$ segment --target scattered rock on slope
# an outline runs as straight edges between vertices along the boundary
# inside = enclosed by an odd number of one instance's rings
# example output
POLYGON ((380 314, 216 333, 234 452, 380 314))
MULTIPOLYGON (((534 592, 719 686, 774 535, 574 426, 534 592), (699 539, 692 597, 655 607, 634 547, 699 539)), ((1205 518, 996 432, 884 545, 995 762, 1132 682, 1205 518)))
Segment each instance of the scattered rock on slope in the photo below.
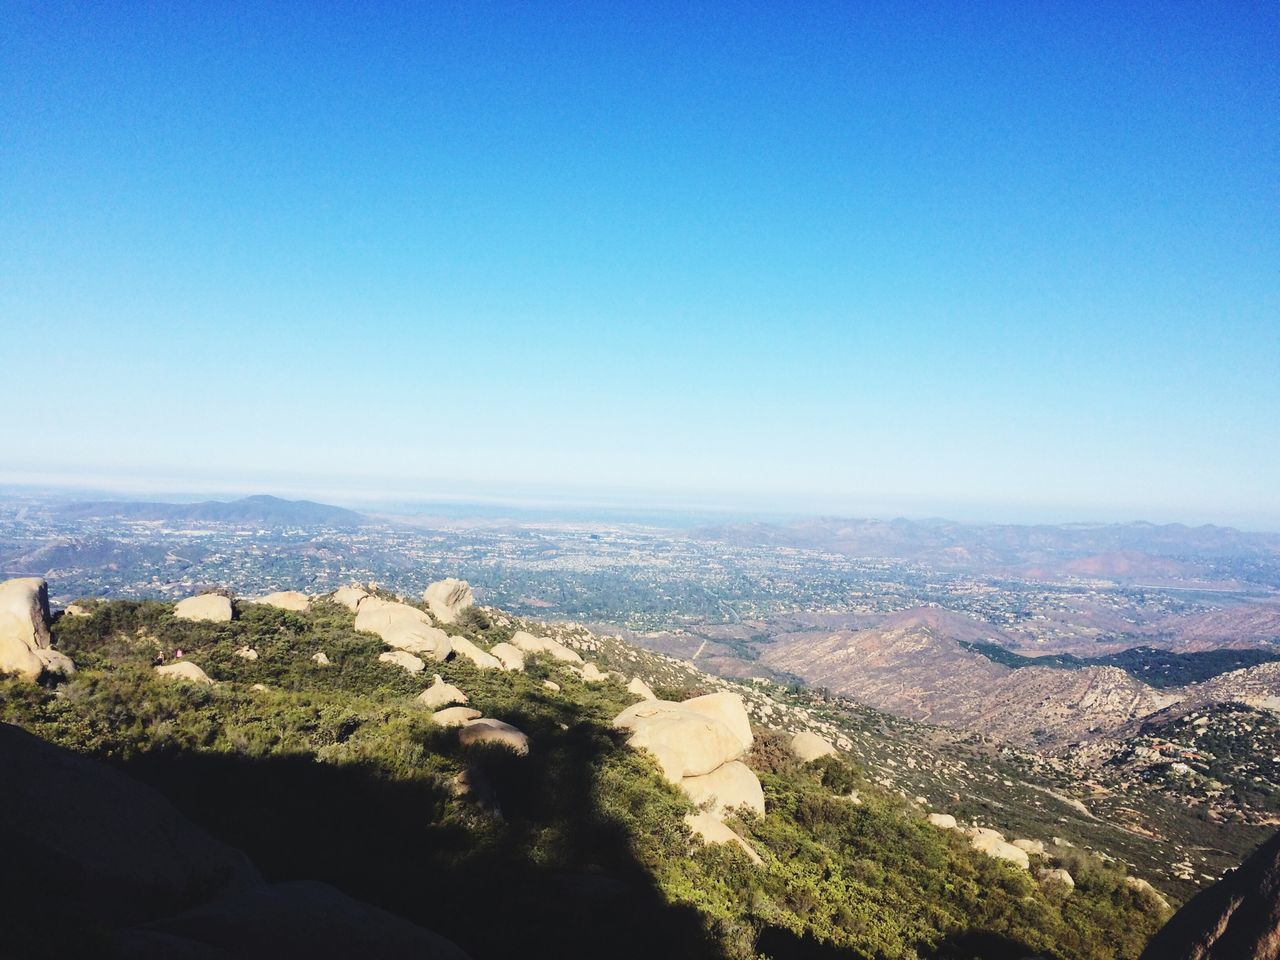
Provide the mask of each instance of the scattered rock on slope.
POLYGON ((207 686, 213 686, 214 682, 201 667, 190 661, 183 660, 159 666, 154 668, 156 674, 169 679, 176 679, 207 686))
POLYGON ((429 585, 423 593, 423 598, 432 614, 442 623, 452 624, 457 622, 459 614, 474 603, 472 590, 469 584, 465 581, 454 578, 449 578, 429 585))
POLYGON ((511 644, 526 653, 547 653, 555 659, 562 662, 581 665, 583 661, 582 657, 575 651, 556 640, 544 637, 537 637, 525 631, 517 631, 510 640, 511 644))
POLYGON ((1239 868, 1190 899, 1152 938, 1140 960, 1276 960, 1280 955, 1280 832, 1259 847, 1239 868))
POLYGON ((50 648, 51 638, 48 625, 50 621, 47 584, 42 578, 17 578, 0 583, 0 672, 15 673, 26 679, 35 681, 45 672, 68 675, 75 672, 75 666, 67 656, 50 648))
POLYGON ((970 844, 972 848, 991 857, 1009 862, 1026 870, 1030 870, 1030 860, 1026 851, 1006 841, 1004 835, 994 829, 978 827, 972 827, 965 831, 970 838, 970 844))
POLYGON ((626 689, 631 693, 642 698, 644 700, 654 700, 658 699, 654 693, 641 677, 634 677, 629 682, 626 689))
POLYGON ((439 674, 435 674, 431 685, 418 696, 417 701, 434 710, 454 704, 464 705, 468 703, 468 698, 459 688, 444 681, 439 674))
POLYGON ((793 754, 802 762, 810 762, 836 753, 836 749, 830 742, 818 735, 807 731, 803 731, 796 734, 790 742, 790 748, 793 754))
POLYGON ((220 594, 204 594, 180 600, 175 606, 174 613, 175 618, 190 621, 215 622, 230 622, 234 613, 230 599, 220 594))

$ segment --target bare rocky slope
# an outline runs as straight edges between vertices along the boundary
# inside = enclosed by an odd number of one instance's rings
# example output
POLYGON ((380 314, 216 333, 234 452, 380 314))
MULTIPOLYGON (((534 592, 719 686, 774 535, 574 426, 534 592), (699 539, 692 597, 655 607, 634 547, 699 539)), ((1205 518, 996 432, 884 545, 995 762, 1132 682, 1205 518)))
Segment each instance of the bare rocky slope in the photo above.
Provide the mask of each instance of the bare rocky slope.
POLYGON ((761 659, 768 666, 897 715, 992 736, 1026 747, 1057 750, 1075 742, 1122 731, 1168 708, 1195 710, 1219 702, 1239 702, 1270 709, 1280 706, 1280 664, 1270 663, 1228 673, 1198 684, 1154 689, 1119 668, 1091 666, 1072 670, 1033 666, 1014 668, 997 663, 957 641, 989 638, 992 630, 965 616, 929 607, 893 615, 864 630, 813 631, 781 636, 762 648, 761 659))

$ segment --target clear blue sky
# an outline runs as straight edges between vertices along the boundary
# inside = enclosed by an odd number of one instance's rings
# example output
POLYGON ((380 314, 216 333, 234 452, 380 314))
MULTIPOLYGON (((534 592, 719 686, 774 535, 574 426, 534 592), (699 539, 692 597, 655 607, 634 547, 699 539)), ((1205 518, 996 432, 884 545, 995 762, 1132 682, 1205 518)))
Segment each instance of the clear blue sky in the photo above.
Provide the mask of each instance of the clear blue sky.
POLYGON ((1280 5, 1079 3, 369 4, 7 3, 0 6, 0 307, 9 434, 0 457, 0 479, 132 477, 133 482, 433 494, 537 489, 575 495, 841 511, 1210 520, 1280 526, 1280 5))

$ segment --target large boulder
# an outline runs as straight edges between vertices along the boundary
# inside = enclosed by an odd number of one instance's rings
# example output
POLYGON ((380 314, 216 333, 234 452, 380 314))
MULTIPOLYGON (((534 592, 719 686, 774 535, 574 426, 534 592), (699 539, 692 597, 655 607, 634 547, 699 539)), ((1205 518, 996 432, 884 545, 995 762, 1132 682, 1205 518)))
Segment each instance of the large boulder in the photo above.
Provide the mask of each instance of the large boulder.
POLYGON ((635 749, 645 749, 654 755, 667 778, 677 784, 685 777, 703 776, 724 764, 739 759, 745 751, 740 734, 708 711, 690 709, 683 703, 653 700, 640 702, 625 709, 614 720, 615 727, 632 731, 627 743, 635 749))
POLYGON ((347 960, 352 957, 374 960, 408 957, 430 960, 467 960, 466 956, 453 942, 373 905, 358 901, 326 884, 315 881, 289 881, 241 890, 174 916, 122 931, 118 955, 123 960, 278 960, 285 957, 305 957, 309 960, 347 960))
POLYGON ((180 680, 206 686, 213 686, 214 682, 203 669, 191 661, 181 660, 155 667, 154 670, 157 675, 169 679, 180 680))
POLYGON ((501 662, 503 669, 516 672, 525 670, 525 659, 523 651, 509 643, 499 642, 492 647, 490 653, 501 662))
POLYGON ((368 596, 358 606, 354 627, 358 631, 377 634, 388 645, 400 650, 422 655, 437 661, 444 661, 452 652, 453 646, 448 635, 433 625, 426 613, 407 604, 368 596))
POLYGON ((233 608, 229 598, 220 594, 210 593, 187 598, 178 602, 175 606, 174 613, 175 618, 190 621, 217 622, 231 622, 233 615, 233 608))
POLYGON ((693 833, 708 844, 730 843, 739 847, 753 864, 759 866, 764 863, 757 853, 736 833, 720 820, 708 813, 701 812, 686 815, 684 821, 693 833))
POLYGON ((280 609, 297 612, 304 612, 308 610, 310 605, 310 599, 307 595, 297 591, 281 591, 265 595, 252 602, 274 607, 280 609))
POLYGON ((332 600, 336 603, 346 607, 352 611, 357 611, 360 603, 370 595, 362 588, 355 586, 347 586, 337 589, 332 595, 332 600))
POLYGON ((1006 841, 1004 835, 990 828, 973 827, 966 831, 970 838, 970 844, 972 848, 991 857, 1009 862, 1026 870, 1030 870, 1030 860, 1026 851, 1006 841))
POLYGON ((405 650, 393 650, 381 653, 377 659, 381 662, 390 664, 400 667, 412 674, 421 673, 425 668, 424 660, 405 650))
POLYGON ((681 778, 680 786, 695 805, 718 817, 722 817, 733 809, 744 806, 761 816, 766 812, 763 790, 755 773, 741 761, 733 761, 722 765, 706 775, 681 778))
POLYGON ((954 830, 960 829, 954 815, 943 813, 930 813, 927 818, 930 824, 941 829, 954 830))
POLYGON ((435 710, 454 704, 464 705, 468 703, 468 698, 459 688, 444 681, 437 673, 433 678, 433 683, 417 697, 417 701, 429 708, 435 710))
POLYGON ((1146 880, 1135 876, 1126 876, 1124 880, 1126 886, 1155 903, 1162 909, 1166 910, 1170 909, 1170 905, 1163 895, 1146 880))
POLYGON ((580 654, 556 640, 545 637, 537 637, 525 631, 517 631, 510 640, 511 644, 526 653, 532 654, 545 653, 558 661, 579 665, 583 664, 583 660, 580 654))
POLYGON ((600 670, 593 662, 586 662, 579 672, 584 681, 590 683, 595 683, 607 681, 610 675, 600 670))
POLYGON ((461 726, 469 721, 478 719, 482 716, 479 711, 463 706, 452 706, 437 711, 432 714, 432 719, 437 725, 448 728, 461 726))
POLYGON ((681 702, 683 708, 711 717, 725 724, 737 738, 744 752, 750 750, 753 744, 753 737, 748 714, 741 696, 728 692, 719 692, 689 699, 681 702))
POLYGON ((499 670, 504 669, 502 662, 492 654, 482 649, 465 637, 457 636, 450 638, 454 653, 471 661, 474 665, 483 670, 499 670))
POLYGON ((472 589, 466 581, 453 578, 431 583, 424 591, 423 598, 432 614, 442 623, 451 624, 456 623, 461 612, 474 604, 472 589))
POLYGON ((627 691, 634 695, 639 696, 644 700, 654 700, 658 699, 652 690, 644 680, 639 677, 633 677, 626 686, 627 691))
POLYGON ((790 748, 794 756, 802 762, 810 762, 828 756, 836 754, 836 750, 830 742, 818 735, 807 731, 803 731, 794 735, 790 743, 790 748))
POLYGON ((529 749, 527 736, 517 728, 502 721, 490 718, 473 719, 464 724, 459 732, 459 742, 464 746, 479 744, 497 744, 505 747, 520 755, 526 755, 529 749))
POLYGON ((75 672, 74 664, 63 654, 51 649, 50 620, 47 585, 42 578, 17 578, 0 583, 0 673, 14 673, 27 680, 36 680, 43 674, 70 674, 75 672))

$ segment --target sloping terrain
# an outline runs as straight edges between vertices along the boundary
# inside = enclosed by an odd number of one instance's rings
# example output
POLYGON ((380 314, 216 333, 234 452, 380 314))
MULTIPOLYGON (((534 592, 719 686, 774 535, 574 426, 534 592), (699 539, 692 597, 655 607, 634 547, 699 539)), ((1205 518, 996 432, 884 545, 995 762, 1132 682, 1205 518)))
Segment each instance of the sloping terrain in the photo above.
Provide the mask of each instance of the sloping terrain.
MULTIPOLYGON (((769 683, 739 685, 577 627, 548 627, 479 608, 440 628, 466 656, 456 655, 419 675, 405 671, 376 636, 355 631, 353 611, 323 600, 300 612, 241 602, 231 622, 181 621, 167 602, 86 603, 54 624, 55 644, 80 667, 75 677, 53 688, 0 680, 0 718, 62 747, 105 760, 156 790, 216 840, 245 852, 267 881, 315 880, 441 934, 476 958, 517 955, 719 957, 794 956, 824 948, 869 957, 1047 956, 1060 959, 1134 957, 1164 916, 1158 900, 1126 883, 1123 868, 1076 845, 1052 846, 1050 832, 1089 822, 1068 800, 1008 780, 1009 767, 992 749, 926 731, 769 683), (764 786, 766 814, 734 814, 728 821, 760 858, 758 867, 731 845, 702 845, 683 826, 691 803, 611 727, 612 718, 637 699, 621 681, 640 680, 671 701, 717 690, 736 693, 748 707, 756 740, 746 762, 764 786), (432 671, 467 695, 469 708, 512 725, 527 735, 528 753, 473 746, 418 701, 432 671), (963 820, 1042 843, 1028 870, 977 852, 962 833, 929 825, 923 813, 942 802, 963 820), (481 669, 479 653, 500 651, 523 629, 560 642, 587 662, 583 667, 541 654, 525 654, 523 669, 481 669), (787 748, 788 736, 807 729, 832 741, 839 755, 804 765, 787 748), (179 649, 214 685, 167 679, 152 664, 179 649), (1035 874, 1052 867, 1070 870, 1074 891, 1035 874)), ((100 942, 115 936, 110 922, 86 930, 100 942)))

